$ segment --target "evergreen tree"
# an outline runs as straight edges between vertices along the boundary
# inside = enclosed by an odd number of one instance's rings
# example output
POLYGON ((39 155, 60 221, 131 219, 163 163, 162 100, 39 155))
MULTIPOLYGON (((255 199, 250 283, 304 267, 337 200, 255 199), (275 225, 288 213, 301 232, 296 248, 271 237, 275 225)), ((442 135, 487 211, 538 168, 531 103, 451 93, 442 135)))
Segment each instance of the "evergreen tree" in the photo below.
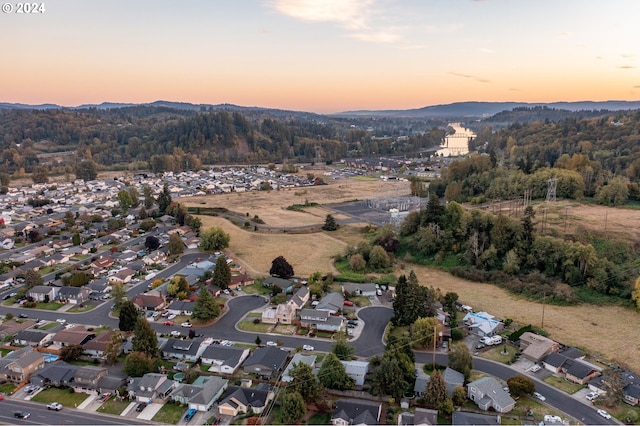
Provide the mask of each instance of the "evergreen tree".
POLYGON ((336 355, 340 360, 350 360, 355 351, 353 347, 348 343, 344 335, 339 335, 336 340, 332 348, 332 353, 336 355))
POLYGON ((425 396, 425 403, 427 408, 436 409, 440 407, 440 406, 447 398, 446 384, 445 383, 442 374, 437 370, 432 373, 428 384, 426 389, 425 396))
POLYGON ((302 362, 300 362, 293 365, 293 367, 290 372, 290 376, 294 379, 289 384, 289 389, 298 393, 302 396, 304 401, 307 403, 315 402, 319 396, 322 390, 319 384, 318 379, 314 373, 311 366, 302 362))
POLYGON ((133 331, 139 318, 139 312, 136 306, 133 302, 129 301, 125 301, 120 304, 119 315, 119 329, 124 332, 133 331))
POLYGON ((148 321, 142 317, 138 317, 133 332, 134 335, 132 339, 132 348, 134 352, 142 352, 149 358, 155 358, 159 356, 158 339, 156 333, 151 327, 148 321))
POLYGON ((398 400, 402 397, 409 387, 409 382, 406 381, 404 372, 396 358, 385 352, 379 365, 374 370, 371 379, 371 390, 374 395, 390 395, 398 400))
POLYGON ((445 208, 440 201, 439 197, 435 193, 431 192, 426 206, 421 212, 421 225, 426 226, 433 223, 442 226, 442 219, 445 212, 445 208))
POLYGON ((323 230, 328 231, 334 231, 338 229, 338 225, 334 217, 330 214, 329 213, 326 217, 325 222, 322 228, 323 230))
POLYGON ((220 313, 220 307, 211 294, 207 287, 203 285, 200 290, 198 298, 195 302, 193 310, 192 318, 197 319, 203 321, 207 321, 216 318, 220 313))
POLYGON ((106 348, 104 354, 107 364, 112 365, 116 365, 118 356, 121 354, 123 344, 122 335, 116 332, 111 336, 111 340, 106 344, 106 348))
POLYGON ((318 373, 318 379, 323 386, 330 389, 341 390, 349 390, 354 388, 355 384, 352 378, 347 375, 345 366, 340 361, 338 357, 333 352, 326 355, 318 373))
POLYGON ((152 188, 147 185, 143 187, 142 191, 145 198, 145 201, 144 206, 147 210, 152 208, 154 203, 155 203, 155 199, 153 195, 153 191, 152 188))
MULTIPOLYGON (((113 308, 114 311, 120 311, 123 305, 126 300, 127 294, 122 284, 114 284, 110 293, 112 298, 114 307, 113 308)), ((120 327, 121 331, 123 329, 120 327)), ((134 307, 135 309, 135 304, 134 307)), ((131 330, 126 330, 129 331, 131 330)))
POLYGON ((226 260, 226 256, 219 256, 216 262, 215 268, 213 274, 212 280, 212 284, 216 286, 221 289, 227 289, 231 281, 231 270, 226 260))
POLYGON ((184 243, 180 235, 176 232, 170 235, 169 240, 167 244, 167 251, 170 256, 179 256, 184 253, 184 247, 185 249, 184 243))
POLYGON ((159 194, 157 199, 158 207, 160 214, 165 214, 167 209, 171 205, 172 199, 167 183, 165 182, 163 186, 163 191, 159 194))
POLYGON ((298 424, 301 419, 306 415, 306 405, 302 396, 297 392, 286 392, 282 398, 281 405, 281 418, 283 424, 298 424))

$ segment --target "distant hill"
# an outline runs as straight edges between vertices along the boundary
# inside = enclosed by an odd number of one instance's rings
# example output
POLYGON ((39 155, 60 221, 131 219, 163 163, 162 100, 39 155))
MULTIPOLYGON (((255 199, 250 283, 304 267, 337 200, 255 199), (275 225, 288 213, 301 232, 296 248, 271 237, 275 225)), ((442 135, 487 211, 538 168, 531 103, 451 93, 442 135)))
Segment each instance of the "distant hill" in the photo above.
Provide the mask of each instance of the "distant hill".
POLYGON ((532 103, 518 102, 460 102, 456 103, 423 107, 418 109, 398 110, 368 110, 350 111, 333 114, 334 116, 349 117, 375 116, 384 117, 409 117, 416 118, 420 117, 429 118, 453 119, 458 118, 485 118, 502 112, 525 107, 531 108, 542 107, 572 111, 593 110, 605 110, 614 111, 640 109, 640 101, 604 101, 600 102, 590 101, 575 102, 532 103))

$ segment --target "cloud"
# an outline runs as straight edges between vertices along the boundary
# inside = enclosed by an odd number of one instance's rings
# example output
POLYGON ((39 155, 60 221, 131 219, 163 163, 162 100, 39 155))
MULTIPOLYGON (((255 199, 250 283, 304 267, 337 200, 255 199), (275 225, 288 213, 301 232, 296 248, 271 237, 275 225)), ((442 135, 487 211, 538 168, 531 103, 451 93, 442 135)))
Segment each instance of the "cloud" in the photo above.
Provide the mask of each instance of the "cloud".
POLYGON ((460 77, 467 78, 473 78, 473 76, 471 75, 464 74, 452 71, 450 71, 449 74, 460 77))
POLYGON ((630 65, 621 65, 623 66, 618 66, 619 69, 634 69, 637 67, 630 65))
POLYGON ((496 52, 494 50, 487 48, 479 48, 479 51, 483 53, 491 54, 495 54, 496 52))
POLYGON ((620 56, 625 59, 632 59, 636 57, 636 55, 634 54, 621 54, 620 56))
POLYGON ((450 71, 449 74, 459 77, 464 78, 469 78, 473 79, 478 82, 483 83, 489 83, 492 81, 490 80, 485 78, 479 77, 473 75, 465 74, 453 71, 450 71))
POLYGON ((325 22, 337 24, 345 30, 347 37, 367 42, 382 43, 394 43, 402 40, 403 28, 388 25, 385 20, 391 16, 391 11, 381 11, 374 0, 270 0, 267 4, 281 14, 304 21, 313 22, 325 22))
POLYGON ((314 0, 274 0, 268 4, 282 14, 298 19, 315 22, 331 22, 340 24, 346 28, 352 30, 360 30, 368 28, 368 14, 367 10, 372 6, 373 0, 324 0, 320 1, 314 0))
POLYGON ((633 86, 633 88, 638 89, 640 89, 640 85, 637 85, 633 86))

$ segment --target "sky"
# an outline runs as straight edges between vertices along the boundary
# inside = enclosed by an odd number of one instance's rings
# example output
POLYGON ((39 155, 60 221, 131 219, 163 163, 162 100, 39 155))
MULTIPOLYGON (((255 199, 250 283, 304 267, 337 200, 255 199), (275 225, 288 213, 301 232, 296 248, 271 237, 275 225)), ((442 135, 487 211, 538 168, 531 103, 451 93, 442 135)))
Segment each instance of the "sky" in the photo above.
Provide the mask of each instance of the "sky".
POLYGON ((17 13, 18 1, 4 2, 0 16, 0 101, 32 104, 51 103, 67 106, 107 102, 145 103, 159 100, 211 104, 223 103, 325 113, 356 110, 405 109, 467 101, 512 101, 527 102, 640 100, 640 0, 173 0, 44 0, 42 13, 17 13))

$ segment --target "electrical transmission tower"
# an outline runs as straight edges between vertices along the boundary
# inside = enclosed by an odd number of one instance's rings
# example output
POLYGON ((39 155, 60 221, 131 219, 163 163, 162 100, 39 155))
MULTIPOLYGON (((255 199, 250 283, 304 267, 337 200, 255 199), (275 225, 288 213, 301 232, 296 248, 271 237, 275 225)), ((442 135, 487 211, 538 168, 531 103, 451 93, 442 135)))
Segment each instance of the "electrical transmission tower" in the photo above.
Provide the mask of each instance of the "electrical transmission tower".
POLYGON ((547 202, 556 202, 556 197, 557 177, 553 176, 548 179, 548 187, 546 199, 547 202))

